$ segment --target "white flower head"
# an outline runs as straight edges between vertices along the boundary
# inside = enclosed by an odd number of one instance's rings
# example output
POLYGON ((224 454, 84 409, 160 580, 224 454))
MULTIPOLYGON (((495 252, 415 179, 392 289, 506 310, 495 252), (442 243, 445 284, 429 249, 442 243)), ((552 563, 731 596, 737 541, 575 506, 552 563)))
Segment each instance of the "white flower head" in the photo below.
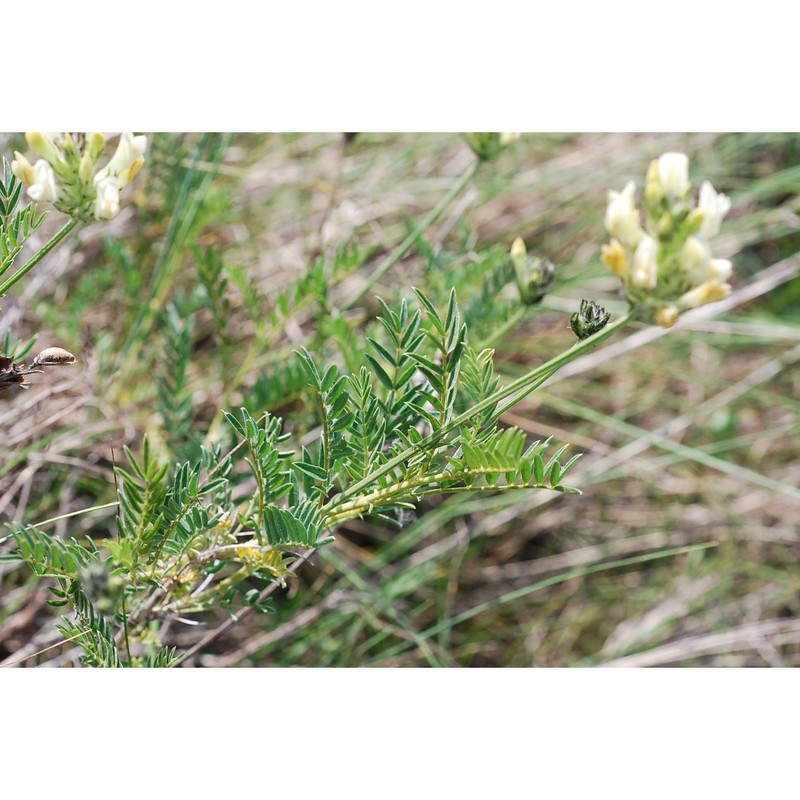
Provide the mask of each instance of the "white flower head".
POLYGON ((657 282, 657 268, 658 244, 652 237, 645 235, 636 249, 633 260, 633 265, 630 275, 631 285, 640 289, 655 289, 657 282))
POLYGON ((636 208, 634 203, 635 185, 634 181, 629 181, 621 192, 609 191, 608 196, 608 203, 605 218, 605 226, 608 232, 623 244, 634 249, 641 240, 644 233, 641 227, 639 212, 636 208))
POLYGON ((43 159, 39 159, 33 167, 33 174, 34 182, 29 186, 27 191, 29 196, 34 200, 38 202, 46 201, 53 202, 57 199, 58 195, 55 174, 50 164, 43 159))
POLYGON ((688 157, 682 153, 666 153, 659 157, 657 164, 658 179, 665 193, 673 197, 681 197, 689 189, 688 170, 688 157))
POLYGON ((730 294, 731 288, 727 281, 733 272, 730 260, 712 257, 709 238, 718 232, 723 219, 730 209, 731 203, 727 197, 716 192, 708 181, 702 183, 696 208, 692 201, 688 158, 684 153, 669 152, 651 161, 647 169, 643 197, 643 221, 634 205, 635 183, 629 182, 621 192, 609 192, 604 225, 613 238, 601 249, 601 259, 623 283, 626 296, 640 318, 667 327, 673 326, 683 311, 722 299, 730 294))
POLYGON ((95 217, 98 219, 113 219, 118 215, 120 208, 118 180, 115 176, 106 176, 97 182, 97 196, 95 202, 95 217))
POLYGON ((698 209, 703 212, 703 219, 701 224, 700 233, 704 237, 709 238, 716 235, 719 231, 722 220, 731 208, 731 201, 726 195, 717 193, 709 181, 704 181, 700 187, 698 209))
POLYGON ((28 194, 34 201, 51 201, 59 211, 86 222, 98 219, 113 219, 120 211, 120 191, 132 181, 144 166, 144 155, 147 145, 147 137, 126 132, 121 134, 115 153, 102 170, 98 168, 105 151, 105 136, 98 132, 88 132, 84 134, 31 132, 26 134, 27 143, 41 158, 33 167, 22 154, 16 152, 12 167, 13 172, 28 188, 28 194))

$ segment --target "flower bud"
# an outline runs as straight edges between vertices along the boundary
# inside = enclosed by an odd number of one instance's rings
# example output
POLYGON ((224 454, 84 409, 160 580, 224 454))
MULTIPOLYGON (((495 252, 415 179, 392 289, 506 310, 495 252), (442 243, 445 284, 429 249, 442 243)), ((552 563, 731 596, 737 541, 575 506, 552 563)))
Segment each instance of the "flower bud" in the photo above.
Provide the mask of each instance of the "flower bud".
POLYGON ((93 163, 96 163, 104 151, 106 140, 105 136, 99 132, 88 132, 85 134, 86 138, 86 149, 93 163))
POLYGON ((514 267, 516 279, 522 302, 526 305, 531 305, 542 300, 554 276, 555 268, 552 262, 538 257, 529 258, 523 240, 519 237, 513 241, 510 253, 510 258, 514 267))
POLYGON ((527 250, 524 241, 521 237, 517 237, 512 244, 510 251, 510 258, 515 266, 524 264, 525 258, 527 254, 527 250))
POLYGON ((516 140, 513 134, 505 134, 490 132, 479 132, 477 133, 463 133, 462 136, 465 141, 473 151, 481 160, 486 161, 493 159, 509 144, 516 140))
POLYGON ((659 173, 659 164, 658 160, 653 160, 650 164, 647 171, 645 181, 644 197, 645 203, 648 208, 656 208, 664 196, 664 192, 659 173))
POLYGON ((94 173, 94 165, 89 153, 90 152, 85 152, 81 158, 78 173, 80 181, 85 184, 91 184, 94 173))

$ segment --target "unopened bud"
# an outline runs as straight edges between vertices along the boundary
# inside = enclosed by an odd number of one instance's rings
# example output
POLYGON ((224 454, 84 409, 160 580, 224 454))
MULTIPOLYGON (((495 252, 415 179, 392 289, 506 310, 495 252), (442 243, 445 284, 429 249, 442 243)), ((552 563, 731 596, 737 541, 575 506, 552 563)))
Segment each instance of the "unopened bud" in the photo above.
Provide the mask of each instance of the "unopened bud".
POLYGON ((91 183, 94 172, 94 164, 88 152, 85 152, 81 158, 78 175, 82 183, 87 184, 91 183))
POLYGON ((99 132, 88 132, 86 135, 86 150, 93 162, 97 162, 104 151, 106 140, 104 135, 99 132))
POLYGON ((523 240, 519 237, 513 242, 510 254, 510 258, 514 267, 518 287, 523 304, 531 305, 541 301, 553 279, 555 268, 552 262, 538 257, 529 257, 523 240))
POLYGON ((462 136, 466 142, 476 155, 482 160, 487 161, 492 159, 500 153, 509 142, 503 138, 509 135, 505 134, 490 132, 479 132, 477 133, 463 133, 462 136))
POLYGON ((510 256, 512 261, 515 265, 524 263, 527 251, 524 241, 521 237, 517 237, 512 244, 510 251, 510 256))
POLYGON ((579 311, 574 313, 571 317, 570 322, 570 326, 574 334, 581 340, 587 338, 602 329, 607 323, 611 315, 593 301, 588 301, 584 299, 581 302, 579 311))

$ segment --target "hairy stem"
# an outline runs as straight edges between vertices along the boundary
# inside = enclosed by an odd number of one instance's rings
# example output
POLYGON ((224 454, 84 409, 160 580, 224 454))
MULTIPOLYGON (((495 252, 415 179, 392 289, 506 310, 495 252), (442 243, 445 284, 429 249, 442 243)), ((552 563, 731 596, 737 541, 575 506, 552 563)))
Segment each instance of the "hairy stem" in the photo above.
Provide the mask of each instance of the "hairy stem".
POLYGON ((386 488, 375 491, 351 501, 337 506, 327 516, 325 522, 325 530, 329 530, 349 520, 371 513, 374 507, 384 506, 395 497, 399 501, 405 501, 411 498, 417 500, 424 496, 432 494, 440 495, 467 492, 484 492, 488 490, 495 492, 526 489, 549 489, 553 487, 545 483, 505 484, 489 486, 443 486, 442 483, 451 483, 483 475, 507 472, 514 468, 509 464, 505 470, 501 467, 493 467, 465 469, 461 472, 445 471, 432 475, 403 481, 386 488))

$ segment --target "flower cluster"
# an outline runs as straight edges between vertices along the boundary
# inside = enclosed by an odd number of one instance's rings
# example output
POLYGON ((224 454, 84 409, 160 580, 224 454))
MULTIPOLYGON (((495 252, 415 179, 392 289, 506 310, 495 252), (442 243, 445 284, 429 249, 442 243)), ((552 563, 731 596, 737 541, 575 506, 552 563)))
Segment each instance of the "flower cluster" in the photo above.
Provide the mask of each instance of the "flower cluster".
POLYGON ((644 194, 644 228, 634 199, 635 185, 631 180, 621 192, 610 191, 604 225, 613 238, 602 249, 602 261, 622 280, 627 298, 644 320, 669 327, 676 322, 680 312, 725 298, 732 290, 727 280, 731 274, 730 260, 712 258, 708 240, 718 233, 722 219, 730 209, 730 199, 717 193, 707 180, 701 185, 698 205, 693 207, 688 172, 688 157, 680 153, 667 153, 651 163, 647 173, 644 194))
POLYGON ((142 168, 147 141, 146 136, 135 136, 131 133, 122 133, 115 153, 104 167, 98 168, 104 152, 106 141, 104 134, 93 132, 84 134, 63 133, 59 134, 27 133, 26 139, 31 149, 41 157, 33 165, 17 151, 11 166, 14 173, 26 186, 28 194, 36 202, 49 201, 60 211, 85 221, 115 218, 120 210, 120 191, 131 182, 142 168))

